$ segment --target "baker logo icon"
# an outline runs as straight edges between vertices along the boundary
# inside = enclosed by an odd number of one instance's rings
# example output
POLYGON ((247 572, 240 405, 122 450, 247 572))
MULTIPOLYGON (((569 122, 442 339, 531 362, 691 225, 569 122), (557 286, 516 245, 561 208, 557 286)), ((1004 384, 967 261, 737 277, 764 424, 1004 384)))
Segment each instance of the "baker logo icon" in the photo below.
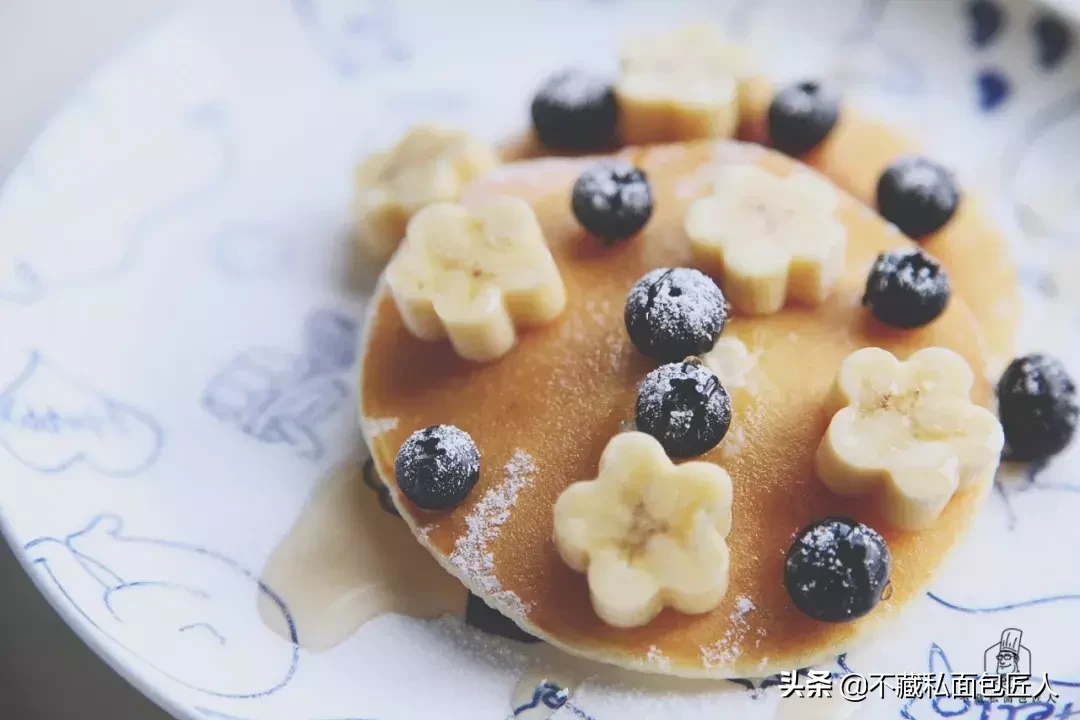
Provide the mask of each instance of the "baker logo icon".
POLYGON ((994 674, 1003 676, 1012 674, 1026 675, 1031 676, 1031 655, 1029 649, 1022 644, 1022 630, 1015 628, 1008 628, 1003 631, 998 642, 986 649, 984 656, 984 671, 988 674, 994 674))

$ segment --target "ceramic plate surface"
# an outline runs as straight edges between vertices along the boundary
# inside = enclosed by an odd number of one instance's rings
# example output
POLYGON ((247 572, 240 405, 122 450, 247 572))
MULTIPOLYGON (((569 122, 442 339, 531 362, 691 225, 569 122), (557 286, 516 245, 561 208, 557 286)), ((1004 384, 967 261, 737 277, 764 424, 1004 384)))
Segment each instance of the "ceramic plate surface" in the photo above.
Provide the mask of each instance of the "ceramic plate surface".
MULTIPOLYGON (((836 79, 855 102, 923 135, 935 156, 957 168, 965 186, 992 198, 1002 224, 1014 235, 1026 292, 1022 349, 1055 352, 1080 376, 1080 60, 1072 20, 1026 2, 877 0, 755 1, 514 0, 454 3, 431 0, 233 0, 193 4, 166 17, 126 45, 67 102, 7 181, 0 203, 0 498, 5 533, 45 595, 89 644, 136 685, 181 718, 399 719, 416 718, 771 718, 784 708, 775 679, 678 684, 592 676, 550 650, 484 635, 455 618, 428 620, 385 614, 326 650, 311 652, 284 591, 259 578, 320 482, 343 464, 362 457, 355 406, 356 341, 375 270, 353 267, 348 238, 352 165, 364 152, 391 142, 411 122, 439 119, 499 139, 525 127, 527 102, 544 74, 568 64, 613 69, 617 39, 628 31, 708 18, 751 44, 778 79, 812 74, 836 79), (534 678, 578 673, 570 699, 534 678)), ((1039 473, 1003 471, 973 530, 926 595, 891 629, 823 670, 871 673, 976 673, 1007 627, 1021 629, 1035 677, 1049 676, 1059 700, 1023 707, 959 699, 873 700, 847 708, 862 717, 1023 719, 1080 716, 1080 568, 1075 551, 1080 500, 1080 443, 1039 473)))

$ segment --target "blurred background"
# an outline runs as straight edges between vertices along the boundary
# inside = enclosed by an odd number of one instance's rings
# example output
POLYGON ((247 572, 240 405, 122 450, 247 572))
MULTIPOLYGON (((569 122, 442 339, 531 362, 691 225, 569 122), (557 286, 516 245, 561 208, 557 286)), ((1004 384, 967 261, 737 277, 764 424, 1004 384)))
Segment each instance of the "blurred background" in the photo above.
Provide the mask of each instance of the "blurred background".
MULTIPOLYGON (((124 38, 179 2, 176 0, 0 0, 0 173, 5 179, 37 132, 67 94, 124 38)), ((33 586, 4 542, 0 545, 0 720, 167 720, 168 716, 119 677, 73 634, 33 586)))

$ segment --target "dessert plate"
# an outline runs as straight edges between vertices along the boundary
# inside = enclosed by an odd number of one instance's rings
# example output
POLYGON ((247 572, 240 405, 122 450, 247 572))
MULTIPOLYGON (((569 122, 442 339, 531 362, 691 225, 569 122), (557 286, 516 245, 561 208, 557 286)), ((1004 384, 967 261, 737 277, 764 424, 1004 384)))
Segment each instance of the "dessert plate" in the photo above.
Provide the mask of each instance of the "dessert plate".
MULTIPOLYGON (((101 657, 171 712, 183 718, 522 718, 776 717, 793 712, 774 678, 683 682, 616 670, 474 629, 475 605, 414 541, 374 483, 363 483, 359 422, 373 434, 396 419, 356 417, 356 343, 378 269, 354 261, 349 236, 352 167, 362 154, 391 142, 411 123, 434 119, 502 139, 524 128, 528 99, 545 74, 569 64, 611 69, 618 40, 631 30, 707 19, 754 47, 765 68, 780 79, 810 75, 833 78, 856 104, 922 136, 931 155, 956 167, 963 185, 983 194, 1012 238, 1026 286, 1020 350, 1048 350, 1080 372, 1077 177, 1071 161, 1080 149, 1080 59, 1068 10, 1025 2, 770 1, 526 0, 479 5, 382 0, 239 0, 185 5, 124 46, 57 114, 8 180, 0 200, 0 312, 7 339, 0 351, 0 511, 6 536, 47 598, 101 657)), ((977 674, 1006 629, 1019 630, 1037 683, 1046 675, 1059 696, 1054 709, 1039 701, 1019 710, 993 700, 876 698, 826 708, 827 717, 1068 718, 1080 704, 1080 570, 1069 551, 1080 500, 1080 450, 1075 446, 1044 469, 1004 468, 970 533, 923 598, 885 631, 819 670, 827 672, 977 674)))

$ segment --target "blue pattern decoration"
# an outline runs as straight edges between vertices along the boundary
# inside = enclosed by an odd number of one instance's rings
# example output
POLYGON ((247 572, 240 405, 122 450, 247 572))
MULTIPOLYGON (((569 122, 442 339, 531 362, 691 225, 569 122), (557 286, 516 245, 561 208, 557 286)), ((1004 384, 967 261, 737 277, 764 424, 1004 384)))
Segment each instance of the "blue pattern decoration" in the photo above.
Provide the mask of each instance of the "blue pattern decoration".
POLYGON ((970 0, 967 5, 967 13, 969 21, 971 44, 978 49, 983 49, 989 46, 999 35, 1004 28, 1006 19, 1004 10, 996 0, 970 0))
MULTIPOLYGON (((1004 473, 1000 472, 994 481, 994 490, 1004 503, 1007 520, 1007 528, 1010 532, 1016 530, 1018 519, 1012 504, 1012 497, 1018 493, 1037 492, 1061 492, 1075 494, 1080 494, 1080 484, 1075 484, 1063 482, 1038 480, 1039 476, 1045 469, 1048 463, 1036 461, 1028 464, 1024 470, 1024 480, 1020 483, 1006 483, 1003 479, 1004 473)), ((1056 286, 1044 288, 1040 285, 1043 290, 1057 292, 1056 286)))
POLYGON ((357 326, 351 318, 331 310, 319 310, 310 314, 305 322, 304 345, 299 355, 282 350, 262 348, 251 349, 237 356, 209 382, 201 400, 202 407, 220 420, 233 425, 249 436, 268 444, 285 444, 293 447, 298 456, 314 461, 322 457, 325 447, 318 426, 345 405, 350 393, 350 386, 344 375, 356 362, 357 326))
MULTIPOLYGON (((900 717, 906 720, 927 720, 931 718, 967 718, 971 720, 1065 720, 1080 716, 1080 708, 1074 709, 1074 704, 1059 697, 1056 703, 1043 701, 1016 705, 1008 703, 957 697, 934 697, 907 700, 900 710, 900 717)), ((951 687, 953 668, 944 650, 936 643, 932 643, 929 651, 928 670, 932 676, 944 676, 951 687)), ((1050 677, 1050 686, 1060 693, 1059 688, 1076 687, 1067 681, 1060 681, 1050 677)), ((972 668, 964 672, 982 671, 982 668, 972 668)), ((1039 689, 1037 684, 1032 690, 1039 689)))
POLYGON ((295 624, 284 602, 254 574, 231 559, 209 549, 176 541, 127 535, 123 531, 123 521, 116 515, 95 516, 86 527, 65 537, 41 537, 26 544, 25 551, 70 606, 93 628, 161 673, 184 686, 216 697, 246 699, 268 696, 286 686, 294 675, 300 658, 295 624), (219 624, 241 617, 260 623, 251 607, 237 608, 237 615, 215 613, 227 599, 218 600, 214 578, 243 585, 250 593, 241 591, 240 597, 263 596, 280 616, 289 633, 290 643, 278 639, 260 651, 278 653, 253 677, 239 679, 224 673, 213 673, 214 668, 230 667, 238 660, 227 655, 235 628, 219 624), (196 667, 176 657, 154 639, 171 626, 184 639, 186 650, 201 663, 196 667), (152 566, 160 577, 132 579, 131 572, 145 575, 152 566))
MULTIPOLYGON (((973 700, 966 698, 934 698, 930 701, 922 700, 908 700, 901 709, 900 714, 906 720, 919 720, 930 716, 925 714, 915 715, 911 712, 916 704, 929 704, 932 711, 939 717, 953 717, 965 715, 973 704, 973 700)), ((951 680, 952 674, 951 664, 944 652, 935 642, 930 649, 928 661, 928 672, 933 675, 944 675, 951 680)))
MULTIPOLYGON (((927 596, 940 605, 950 610, 966 614, 977 615, 992 614, 1065 602, 1080 602, 1080 594, 1062 594, 1050 596, 1044 596, 1021 601, 992 606, 971 606, 963 605, 947 600, 932 592, 928 592, 927 596)), ((1056 687, 1080 687, 1080 680, 1050 678, 1052 683, 1056 687)))
POLYGON ((1073 38, 1072 31, 1068 24, 1052 12, 1041 12, 1036 18, 1032 27, 1037 53, 1036 58, 1039 66, 1048 71, 1056 69, 1065 59, 1070 52, 1073 44, 1073 38))
POLYGON ((951 610, 967 614, 991 614, 1063 602, 1080 602, 1080 594, 1064 594, 1039 597, 1027 600, 993 606, 967 606, 949 601, 932 592, 926 593, 930 599, 951 610))
POLYGON ((994 68, 986 68, 978 72, 976 79, 979 106, 985 113, 996 109, 1007 100, 1011 92, 1011 83, 1001 70, 994 68))
POLYGON ((557 711, 564 708, 581 720, 594 720, 591 716, 570 701, 568 691, 555 683, 543 682, 535 688, 531 700, 513 709, 513 717, 517 717, 530 710, 542 706, 553 711, 557 711))
MULTIPOLYGON (((46 268, 39 267, 35 262, 16 256, 8 257, 12 267, 8 276, 0 281, 0 301, 25 306, 40 301, 48 291, 74 289, 113 278, 129 270, 142 243, 155 232, 177 217, 200 207, 209 199, 217 196, 227 181, 232 162, 232 151, 227 132, 226 115, 222 104, 214 102, 192 108, 184 120, 191 133, 214 147, 219 160, 207 182, 194 187, 156 207, 148 208, 144 215, 136 221, 119 257, 60 278, 53 278, 46 268)), ((16 170, 26 181, 47 186, 49 179, 34 173, 32 162, 16 170)))
POLYGON ((164 433, 155 419, 145 412, 106 395, 46 363, 39 351, 32 350, 24 370, 0 391, 0 447, 25 466, 37 472, 48 474, 61 473, 77 465, 84 465, 102 475, 119 478, 134 476, 143 472, 157 460, 164 445, 164 433))
POLYGON ((392 0, 349 0, 345 2, 331 2, 327 0, 291 0, 292 7, 299 20, 313 38, 320 52, 325 54, 334 70, 343 78, 355 78, 386 64, 403 65, 411 59, 412 51, 400 31, 396 10, 392 0))

